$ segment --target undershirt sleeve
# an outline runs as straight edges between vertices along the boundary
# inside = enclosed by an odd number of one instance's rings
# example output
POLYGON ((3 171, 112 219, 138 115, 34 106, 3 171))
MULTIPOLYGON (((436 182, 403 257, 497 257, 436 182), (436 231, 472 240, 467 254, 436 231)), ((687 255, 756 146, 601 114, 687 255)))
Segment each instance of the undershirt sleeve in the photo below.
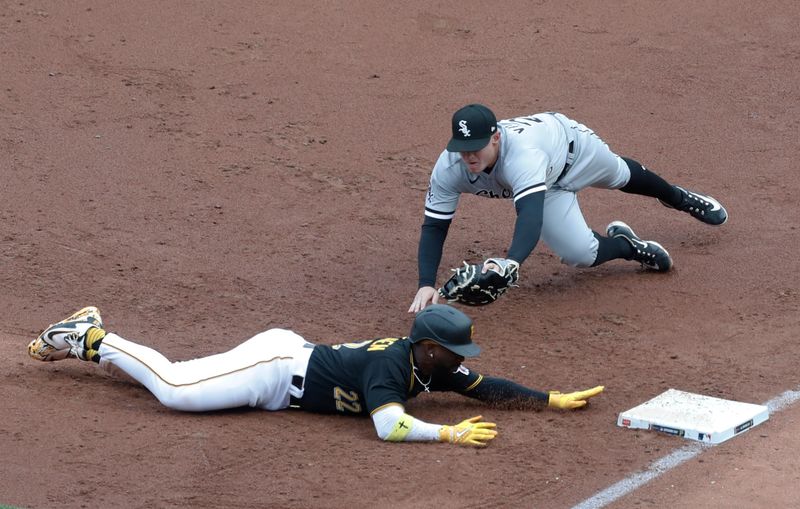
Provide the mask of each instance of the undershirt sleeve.
POLYGON ((396 404, 391 404, 383 407, 375 411, 372 415, 372 419, 378 436, 383 440, 387 440, 390 436, 399 419, 405 418, 410 428, 402 441, 438 441, 440 425, 428 423, 412 417, 406 414, 403 406, 396 404))
POLYGON ((493 405, 498 405, 517 406, 525 408, 541 409, 547 406, 549 399, 549 394, 529 388, 506 379, 486 376, 482 378, 478 384, 469 391, 462 394, 493 405))
POLYGON ((452 220, 443 220, 425 216, 421 229, 418 251, 418 259, 419 281, 418 288, 425 286, 435 286, 437 272, 442 256, 443 246, 452 220))
POLYGON ((543 221, 543 212, 545 193, 544 191, 539 191, 522 197, 515 202, 515 206, 517 213, 513 237, 508 253, 507 257, 521 264, 528 257, 535 247, 540 237, 543 221))

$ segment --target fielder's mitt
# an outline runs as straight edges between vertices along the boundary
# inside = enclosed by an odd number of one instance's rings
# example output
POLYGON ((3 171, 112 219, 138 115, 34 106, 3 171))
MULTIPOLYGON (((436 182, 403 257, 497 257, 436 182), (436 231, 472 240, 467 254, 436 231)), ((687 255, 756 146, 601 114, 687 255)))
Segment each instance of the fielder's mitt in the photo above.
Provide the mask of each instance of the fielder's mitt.
POLYGON ((476 306, 485 305, 493 302, 509 288, 517 285, 519 264, 511 259, 490 258, 483 263, 493 263, 500 267, 500 272, 491 268, 482 274, 483 264, 468 264, 464 261, 464 266, 457 269, 452 269, 454 273, 451 277, 438 291, 440 296, 451 302, 455 301, 465 305, 476 306))

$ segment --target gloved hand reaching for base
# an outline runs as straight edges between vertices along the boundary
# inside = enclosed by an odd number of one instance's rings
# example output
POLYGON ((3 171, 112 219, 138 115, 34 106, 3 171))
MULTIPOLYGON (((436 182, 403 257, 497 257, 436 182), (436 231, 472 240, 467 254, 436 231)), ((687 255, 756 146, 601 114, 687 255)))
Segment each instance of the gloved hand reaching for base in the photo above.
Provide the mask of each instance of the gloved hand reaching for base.
POLYGON ((558 391, 552 391, 549 393, 548 406, 550 407, 562 409, 574 409, 582 407, 586 405, 588 399, 599 394, 604 390, 604 386, 597 386, 587 390, 563 394, 558 391))
POLYGON ((497 424, 488 422, 480 422, 483 416, 475 416, 453 426, 445 425, 440 428, 439 433, 439 438, 440 442, 447 442, 462 445, 481 447, 488 445, 488 441, 494 438, 498 434, 494 429, 497 424))

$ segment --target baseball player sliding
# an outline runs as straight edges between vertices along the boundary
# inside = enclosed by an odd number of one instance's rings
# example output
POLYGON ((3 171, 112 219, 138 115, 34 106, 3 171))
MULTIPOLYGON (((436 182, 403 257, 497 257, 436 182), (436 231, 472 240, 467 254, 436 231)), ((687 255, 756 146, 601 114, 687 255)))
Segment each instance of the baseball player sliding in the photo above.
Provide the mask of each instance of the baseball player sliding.
MULTIPOLYGON (((418 312, 441 297, 454 300, 460 295, 434 289, 446 236, 462 192, 492 198, 513 199, 517 215, 513 237, 506 258, 492 258, 484 262, 482 271, 492 270, 506 279, 508 285, 517 281, 519 265, 525 261, 541 238, 566 264, 579 267, 593 267, 615 259, 633 260, 654 271, 667 272, 674 266, 670 255, 660 243, 640 239, 626 223, 615 221, 608 225, 605 235, 592 231, 587 225, 578 205, 577 192, 588 187, 610 189, 657 198, 663 205, 683 211, 709 225, 722 225, 727 219, 727 212, 716 199, 669 183, 633 159, 618 156, 589 128, 559 113, 541 113, 498 121, 492 111, 484 105, 470 104, 458 110, 452 117, 452 138, 434 165, 427 194, 418 251, 419 284, 418 291, 409 308, 409 312, 418 312)), ((497 295, 497 288, 492 288, 484 301, 491 302, 497 295)), ((474 299, 463 303, 476 304, 485 302, 474 299)))
POLYGON ((228 352, 184 362, 171 362, 156 351, 106 331, 97 307, 88 307, 49 327, 28 346, 29 355, 36 360, 52 361, 70 358, 96 362, 109 371, 120 370, 146 387, 163 405, 176 410, 199 412, 247 406, 269 410, 296 408, 313 412, 371 416, 379 437, 386 441, 435 441, 483 447, 497 435, 494 423, 483 421, 480 415, 453 425, 432 424, 408 415, 404 408, 406 401, 422 392, 452 391, 492 404, 514 405, 524 409, 556 408, 573 409, 586 405, 588 399, 601 393, 603 386, 568 394, 540 392, 501 378, 485 376, 469 370, 461 364, 465 357, 476 356, 481 349, 472 341, 472 320, 457 309, 444 305, 432 305, 416 315, 409 337, 391 337, 337 345, 314 345, 290 330, 272 329, 258 334, 228 352))

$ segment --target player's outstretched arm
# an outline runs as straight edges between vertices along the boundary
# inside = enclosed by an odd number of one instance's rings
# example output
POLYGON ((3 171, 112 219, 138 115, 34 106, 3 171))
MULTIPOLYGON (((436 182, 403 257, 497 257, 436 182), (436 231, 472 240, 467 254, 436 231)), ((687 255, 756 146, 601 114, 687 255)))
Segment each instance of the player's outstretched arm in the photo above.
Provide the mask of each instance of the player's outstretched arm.
POLYGON ((440 425, 425 422, 408 415, 400 404, 389 404, 373 411, 372 418, 378 435, 382 440, 395 442, 410 441, 446 442, 465 446, 484 447, 497 435, 496 424, 482 421, 482 416, 476 416, 465 420, 455 425, 440 425))
POLYGON ((540 410, 548 407, 562 409, 575 409, 586 405, 588 399, 599 394, 605 389, 602 385, 587 390, 564 394, 558 391, 544 392, 535 390, 506 379, 494 377, 483 377, 479 383, 468 391, 463 392, 464 395, 475 398, 493 405, 514 408, 540 410))
POLYGON ((508 258, 515 260, 519 263, 523 263, 534 249, 540 238, 543 221, 544 200, 545 192, 541 191, 528 195, 516 201, 515 206, 517 213, 512 241, 508 251, 508 258))
POLYGON ((443 248, 449 227, 451 221, 425 216, 421 231, 418 249, 418 270, 419 274, 418 291, 407 312, 413 313, 419 312, 431 302, 438 303, 438 296, 434 287, 438 268, 442 257, 443 248))

